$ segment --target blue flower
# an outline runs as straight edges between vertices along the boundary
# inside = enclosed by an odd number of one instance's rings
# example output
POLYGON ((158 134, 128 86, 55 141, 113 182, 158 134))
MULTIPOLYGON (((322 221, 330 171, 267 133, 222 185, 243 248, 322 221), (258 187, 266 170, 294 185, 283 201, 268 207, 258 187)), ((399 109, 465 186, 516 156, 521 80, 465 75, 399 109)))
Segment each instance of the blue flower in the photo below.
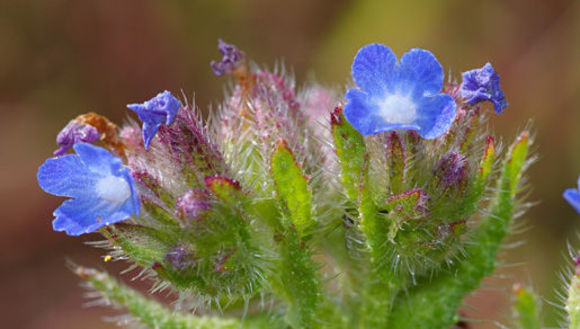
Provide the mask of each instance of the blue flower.
POLYGON ((361 89, 349 89, 345 96, 348 101, 344 109, 345 118, 363 135, 375 134, 396 129, 416 130, 424 138, 429 139, 438 137, 447 131, 454 120, 456 111, 456 103, 450 95, 440 93, 443 85, 443 69, 433 54, 426 50, 415 48, 404 54, 398 64, 395 54, 387 46, 380 44, 370 44, 360 49, 354 59, 352 67, 352 75, 356 84, 361 89))
POLYGON ((486 63, 482 68, 468 71, 463 73, 463 79, 461 87, 461 96, 466 99, 464 103, 471 105, 484 101, 490 101, 494 104, 494 109, 497 113, 501 113, 508 104, 505 99, 504 94, 500 86, 500 77, 494 70, 490 63, 486 63))
POLYGON ((92 232, 103 226, 119 222, 128 218, 133 214, 139 215, 139 201, 131 175, 120 159, 110 154, 106 149, 86 143, 78 143, 73 146, 76 153, 48 159, 41 166, 38 171, 37 178, 42 189, 48 193, 73 198, 63 202, 53 213, 55 217, 53 225, 54 231, 64 231, 69 235, 75 236, 92 232))
POLYGON ((580 176, 578 179, 577 185, 578 183, 578 189, 570 188, 565 190, 563 194, 563 196, 575 210, 579 213, 580 213, 580 176))
POLYGON ((173 96, 169 91, 164 91, 151 99, 141 104, 128 104, 127 107, 138 114, 139 118, 143 123, 142 131, 145 147, 148 148, 151 141, 157 132, 161 124, 169 125, 173 122, 181 105, 178 99, 173 96))

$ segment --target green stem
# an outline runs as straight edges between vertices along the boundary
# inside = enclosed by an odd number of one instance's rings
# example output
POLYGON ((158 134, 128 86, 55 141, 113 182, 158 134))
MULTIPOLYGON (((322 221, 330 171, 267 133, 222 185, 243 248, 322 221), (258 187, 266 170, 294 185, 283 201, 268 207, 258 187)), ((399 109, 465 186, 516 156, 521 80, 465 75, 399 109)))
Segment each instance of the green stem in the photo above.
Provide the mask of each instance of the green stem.
POLYGON ((89 269, 81 267, 77 267, 75 272, 84 280, 90 283, 94 289, 98 291, 105 297, 112 302, 125 308, 143 323, 152 328, 177 329, 237 329, 241 327, 241 321, 234 319, 229 319, 201 316, 199 317, 170 311, 157 302, 146 298, 139 293, 121 284, 104 272, 100 272, 93 269, 89 269))
POLYGON ((293 229, 288 229, 282 239, 280 247, 281 259, 277 275, 280 275, 281 285, 278 294, 284 299, 287 304, 286 322, 294 328, 320 328, 321 324, 319 316, 322 295, 319 278, 314 264, 310 257, 310 253, 303 243, 299 236, 299 232, 293 229))

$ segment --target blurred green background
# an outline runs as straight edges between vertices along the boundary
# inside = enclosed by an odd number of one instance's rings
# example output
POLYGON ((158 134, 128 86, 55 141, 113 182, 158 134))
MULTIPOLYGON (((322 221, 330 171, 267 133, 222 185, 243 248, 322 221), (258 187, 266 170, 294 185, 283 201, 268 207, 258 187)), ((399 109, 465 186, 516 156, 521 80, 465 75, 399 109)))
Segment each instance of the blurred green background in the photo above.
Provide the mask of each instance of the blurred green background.
POLYGON ((119 314, 102 308, 86 308, 78 281, 65 266, 65 258, 117 272, 123 265, 102 263, 102 252, 83 245, 82 241, 96 240, 96 236, 73 238, 51 231, 51 211, 63 200, 44 194, 36 184, 36 169, 55 150, 55 134, 72 118, 87 111, 97 111, 120 123, 129 115, 124 104, 144 100, 165 89, 195 96, 198 105, 206 111, 217 104, 223 93, 225 79, 214 77, 208 62, 217 57, 216 40, 220 37, 239 46, 257 63, 271 66, 280 59, 295 72, 299 84, 314 79, 325 84, 339 86, 348 81, 351 61, 358 48, 371 41, 388 44, 399 55, 413 47, 429 48, 453 76, 491 61, 501 76, 503 89, 510 104, 502 116, 493 115, 491 128, 508 143, 532 118, 539 158, 528 173, 532 201, 540 201, 523 218, 525 232, 511 239, 525 245, 503 251, 502 259, 506 265, 475 294, 467 300, 465 314, 474 320, 473 328, 491 328, 509 312, 509 286, 517 281, 532 285, 549 300, 554 301, 553 289, 557 284, 568 240, 579 246, 580 218, 562 199, 561 194, 565 188, 574 186, 580 170, 580 110, 580 0, 506 0, 502 1, 420 0, 416 1, 342 0, 306 0, 92 1, 55 0, 5 1, 0 3, 0 197, 2 209, 0 236, 0 316, 3 328, 47 329, 110 328, 115 325, 102 322, 102 317, 119 314))

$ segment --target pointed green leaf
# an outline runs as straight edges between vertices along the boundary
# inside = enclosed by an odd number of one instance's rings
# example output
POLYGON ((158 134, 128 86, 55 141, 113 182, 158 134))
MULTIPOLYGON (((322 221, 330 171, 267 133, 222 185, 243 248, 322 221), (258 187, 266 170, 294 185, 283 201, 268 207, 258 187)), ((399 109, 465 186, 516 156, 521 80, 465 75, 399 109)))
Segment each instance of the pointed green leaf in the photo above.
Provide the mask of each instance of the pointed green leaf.
POLYGON ((421 189, 414 189, 392 197, 387 200, 387 205, 388 217, 392 220, 393 224, 389 232, 389 238, 391 241, 395 238, 396 234, 402 223, 425 215, 426 209, 425 200, 426 202, 426 193, 421 189))
POLYGON ((509 153, 510 155, 508 160, 504 167, 504 176, 506 173, 510 183, 509 187, 512 197, 517 192, 516 188, 519 182, 521 177, 522 171, 528 152, 529 144, 529 134, 526 130, 519 135, 519 136, 511 147, 509 153))
POLYGON ((514 288, 514 293, 515 297, 514 302, 514 306, 515 316, 521 329, 540 329, 541 327, 539 316, 538 298, 536 296, 531 290, 517 284, 514 288))
POLYGON ((285 141, 279 140, 271 158, 271 170, 278 195, 283 201, 289 211, 291 222, 302 235, 310 227, 315 224, 312 214, 312 192, 308 184, 308 179, 304 176, 300 167, 295 161, 293 153, 288 147, 285 141))
POLYGON ((406 153, 399 136, 397 132, 393 131, 389 135, 386 142, 387 146, 386 151, 387 168, 391 193, 395 194, 399 194, 403 192, 403 188, 406 160, 406 153))
POLYGON ((208 189, 219 199, 231 205, 237 204, 242 195, 241 187, 239 183, 227 177, 221 176, 205 176, 205 184, 208 189))
POLYGON ((493 136, 488 136, 486 141, 486 145, 479 169, 478 182, 483 183, 490 173, 495 160, 496 152, 493 136))
POLYGON ((355 130, 349 122, 345 118, 342 112, 342 107, 336 107, 334 111, 331 115, 332 132, 337 155, 341 166, 341 180, 347 195, 350 199, 356 202, 359 196, 359 189, 361 181, 362 170, 366 149, 363 137, 359 132, 355 130))
POLYGON ((463 153, 468 153, 472 150, 473 143, 479 131, 481 117, 481 111, 478 107, 474 107, 467 113, 464 119, 458 127, 461 131, 458 137, 460 141, 461 151, 463 153))
POLYGON ((123 251, 139 264, 145 266, 150 266, 156 262, 163 260, 167 251, 172 243, 172 239, 159 231, 144 226, 120 223, 102 228, 101 233, 115 245, 121 247, 123 251))
POLYGON ((387 201, 387 207, 391 216, 396 216, 401 221, 408 220, 425 214, 426 208, 425 202, 427 197, 426 193, 421 189, 417 188, 389 198, 387 201))
POLYGON ((180 225, 178 221, 175 216, 164 209, 166 207, 161 205, 162 203, 158 201, 154 201, 150 199, 146 196, 141 196, 141 205, 146 212, 152 217, 157 220, 160 224, 169 226, 170 227, 177 227, 180 225))

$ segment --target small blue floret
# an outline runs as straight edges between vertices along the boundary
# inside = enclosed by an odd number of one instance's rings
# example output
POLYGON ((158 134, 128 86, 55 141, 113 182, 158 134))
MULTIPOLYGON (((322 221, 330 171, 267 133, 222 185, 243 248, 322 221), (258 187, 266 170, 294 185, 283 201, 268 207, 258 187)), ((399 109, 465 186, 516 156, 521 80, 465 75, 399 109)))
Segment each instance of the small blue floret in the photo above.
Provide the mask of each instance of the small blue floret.
POLYGON ((168 125, 173 122, 181 105, 178 99, 173 96, 169 91, 164 91, 153 98, 141 104, 128 104, 127 107, 137 113, 140 119, 143 123, 142 130, 145 148, 149 147, 151 141, 162 123, 168 125))
POLYGON ((498 113, 502 113, 505 108, 508 104, 505 99, 504 94, 500 86, 500 77, 494 70, 490 63, 486 63, 482 68, 468 71, 463 73, 463 79, 461 87, 461 94, 464 99, 466 104, 472 105, 484 101, 491 101, 494 106, 494 110, 498 113))
POLYGON ((54 212, 53 227, 55 231, 63 231, 70 235, 76 236, 94 231, 103 226, 119 222, 128 218, 133 214, 139 215, 139 201, 132 178, 127 168, 123 166, 121 159, 115 157, 105 149, 86 143, 78 143, 73 146, 76 153, 48 159, 41 166, 38 171, 37 177, 39 184, 44 191, 59 196, 71 197, 65 201, 54 212))
POLYGON ((440 93, 443 86, 443 69, 433 54, 426 50, 415 48, 404 54, 398 64, 396 55, 387 46, 380 44, 370 44, 360 49, 354 59, 352 67, 352 76, 359 89, 349 89, 345 96, 348 101, 344 108, 345 118, 363 135, 368 135, 396 129, 416 130, 423 138, 430 139, 435 138, 446 132, 454 121, 456 110, 456 104, 452 97, 446 94, 440 93))
POLYGON ((577 189, 572 188, 568 189, 564 191, 563 196, 575 210, 579 213, 580 213, 580 176, 577 183, 578 187, 577 189))

